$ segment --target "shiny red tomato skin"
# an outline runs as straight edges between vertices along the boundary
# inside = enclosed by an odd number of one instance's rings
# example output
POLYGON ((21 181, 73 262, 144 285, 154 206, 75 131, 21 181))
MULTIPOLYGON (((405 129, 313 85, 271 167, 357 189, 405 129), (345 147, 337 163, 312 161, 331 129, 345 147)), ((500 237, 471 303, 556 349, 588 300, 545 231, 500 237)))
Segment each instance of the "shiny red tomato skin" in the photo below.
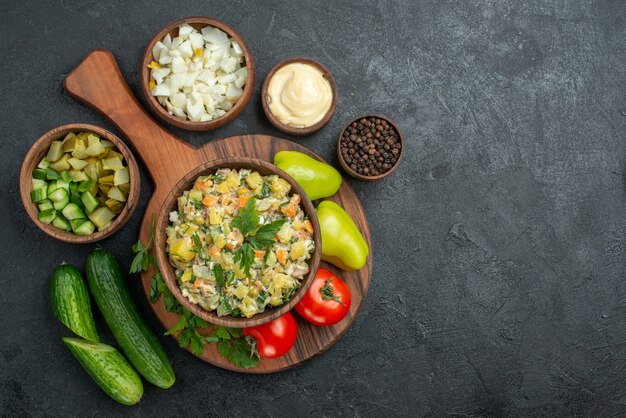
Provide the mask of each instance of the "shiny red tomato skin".
POLYGON ((260 356, 267 359, 280 357, 287 353, 293 346, 297 338, 298 329, 295 319, 291 313, 288 312, 282 316, 267 323, 257 326, 248 328, 244 328, 244 335, 253 337, 257 342, 257 348, 260 356))
POLYGON ((329 270, 319 268, 313 282, 305 295, 295 307, 296 311, 305 319, 315 325, 320 326, 327 326, 336 324, 346 316, 349 310, 351 303, 351 293, 346 283, 329 270), (331 280, 328 284, 332 287, 334 295, 341 300, 343 304, 331 299, 323 300, 320 290, 330 278, 331 280))

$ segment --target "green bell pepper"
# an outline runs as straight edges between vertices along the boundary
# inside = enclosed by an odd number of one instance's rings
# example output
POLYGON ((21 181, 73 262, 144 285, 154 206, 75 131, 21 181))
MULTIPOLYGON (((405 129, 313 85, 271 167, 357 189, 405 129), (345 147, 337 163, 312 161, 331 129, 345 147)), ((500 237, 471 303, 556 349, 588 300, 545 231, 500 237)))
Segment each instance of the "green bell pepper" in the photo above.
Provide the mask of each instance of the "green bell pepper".
POLYGON ((274 157, 274 164, 287 173, 303 188, 310 200, 315 200, 334 195, 342 184, 342 178, 340 174, 336 169, 329 165, 312 158, 305 154, 294 151, 280 151, 274 157))
POLYGON ((334 202, 326 200, 319 204, 316 210, 321 232, 322 240, 322 260, 329 262, 344 270, 357 270, 361 268, 365 265, 369 252, 368 245, 353 221, 341 206, 334 202))

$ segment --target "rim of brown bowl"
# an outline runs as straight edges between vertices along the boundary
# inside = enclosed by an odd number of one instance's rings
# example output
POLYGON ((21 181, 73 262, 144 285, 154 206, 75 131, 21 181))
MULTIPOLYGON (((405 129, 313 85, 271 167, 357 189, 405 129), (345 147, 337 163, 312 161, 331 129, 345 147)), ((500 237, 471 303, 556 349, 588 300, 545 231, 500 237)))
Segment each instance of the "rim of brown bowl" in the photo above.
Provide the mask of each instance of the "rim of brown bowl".
POLYGON ((193 16, 174 21, 167 24, 154 36, 145 49, 140 72, 142 91, 150 108, 163 120, 172 125, 182 129, 193 131, 208 131, 221 127, 235 119, 243 110, 251 98, 254 89, 255 69, 254 61, 249 48, 239 33, 224 22, 212 18, 200 16, 193 16), (182 119, 170 114, 151 93, 149 86, 150 76, 148 65, 153 59, 152 50, 155 44, 162 39, 169 33, 174 37, 177 32, 179 26, 186 23, 197 29, 210 25, 227 33, 230 38, 234 38, 241 47, 244 53, 244 58, 247 69, 247 78, 242 95, 235 103, 232 108, 223 115, 207 122, 196 122, 186 119, 182 119))
POLYGON ((237 328, 257 326, 277 318, 294 308, 306 293, 314 278, 320 263, 322 243, 321 232, 314 206, 301 187, 297 182, 281 169, 267 162, 255 158, 239 157, 231 157, 210 161, 196 168, 190 172, 176 184, 167 196, 156 221, 156 235, 155 243, 157 262, 166 284, 178 302, 197 316, 215 325, 237 328), (250 318, 228 316, 218 316, 216 311, 208 311, 197 304, 193 304, 186 298, 182 294, 175 275, 174 268, 169 262, 166 252, 166 234, 165 229, 169 223, 169 213, 176 209, 177 199, 185 190, 189 190, 198 176, 215 172, 220 168, 249 168, 257 171, 262 175, 277 174, 291 185, 291 193, 298 193, 301 197, 301 203, 307 216, 313 225, 315 249, 309 261, 309 271, 298 289, 289 301, 278 307, 269 309, 250 318))
POLYGON ((393 120, 386 116, 381 114, 363 114, 349 121, 341 131, 337 143, 337 153, 340 164, 347 173, 358 180, 367 181, 374 181, 379 180, 391 174, 401 163, 404 153, 405 145, 403 136, 397 125, 393 120), (341 140, 345 131, 353 122, 358 121, 363 118, 369 118, 372 117, 386 120, 397 132, 401 145, 400 154, 396 162, 387 172, 373 176, 365 176, 358 173, 351 169, 345 161, 341 152, 341 140))
POLYGON ((338 93, 335 81, 330 72, 326 67, 319 62, 313 59, 305 57, 293 57, 280 62, 272 68, 265 78, 262 88, 261 95, 261 100, 263 109, 268 119, 272 125, 281 131, 294 136, 305 136, 310 135, 319 130, 327 124, 335 113, 338 97, 338 93), (271 111, 269 107, 269 98, 267 92, 271 78, 280 68, 292 63, 302 63, 311 65, 319 69, 330 84, 333 97, 331 106, 324 117, 317 123, 308 127, 295 127, 284 123, 277 118, 271 111))
POLYGON ((26 155, 23 161, 20 174, 20 191, 22 202, 28 215, 38 228, 53 238, 66 242, 83 244, 96 242, 105 238, 118 231, 130 218, 137 206, 140 188, 140 179, 137 162, 130 150, 122 140, 112 133, 96 125, 80 123, 73 123, 57 127, 43 134, 32 146, 26 155), (32 171, 46 154, 52 141, 62 139, 71 131, 90 131, 98 134, 103 138, 112 142, 124 157, 129 168, 130 182, 130 190, 122 212, 116 217, 111 225, 101 231, 85 236, 79 236, 72 233, 63 231, 49 224, 45 224, 37 219, 38 209, 36 204, 32 202, 30 196, 32 189, 32 171))

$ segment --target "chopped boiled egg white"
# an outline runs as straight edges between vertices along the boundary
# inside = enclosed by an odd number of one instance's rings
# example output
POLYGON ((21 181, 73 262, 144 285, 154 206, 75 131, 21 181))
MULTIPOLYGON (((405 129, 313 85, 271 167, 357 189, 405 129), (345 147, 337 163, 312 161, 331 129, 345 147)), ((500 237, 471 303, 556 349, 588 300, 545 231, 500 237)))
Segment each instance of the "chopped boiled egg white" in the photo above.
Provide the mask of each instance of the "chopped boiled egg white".
POLYGON ((241 46, 224 32, 217 28, 208 26, 199 31, 186 23, 179 27, 178 36, 173 38, 168 34, 152 48, 153 61, 149 64, 151 93, 169 113, 183 119, 200 122, 209 121, 225 114, 241 96, 247 79, 247 69, 244 63, 244 55, 241 46))

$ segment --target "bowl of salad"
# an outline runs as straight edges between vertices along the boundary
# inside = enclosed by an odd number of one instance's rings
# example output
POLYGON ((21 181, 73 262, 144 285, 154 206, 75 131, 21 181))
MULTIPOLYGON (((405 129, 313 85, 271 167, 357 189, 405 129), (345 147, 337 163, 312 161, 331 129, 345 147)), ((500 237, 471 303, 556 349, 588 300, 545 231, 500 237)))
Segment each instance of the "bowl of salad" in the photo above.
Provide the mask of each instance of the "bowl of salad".
POLYGON ((321 257, 321 234, 314 207, 300 186, 286 173, 277 167, 262 160, 239 157, 212 161, 193 170, 173 188, 156 220, 156 236, 157 262, 169 289, 179 302, 197 316, 216 325, 241 328, 259 325, 271 321, 292 309, 304 295, 315 275, 321 257))

